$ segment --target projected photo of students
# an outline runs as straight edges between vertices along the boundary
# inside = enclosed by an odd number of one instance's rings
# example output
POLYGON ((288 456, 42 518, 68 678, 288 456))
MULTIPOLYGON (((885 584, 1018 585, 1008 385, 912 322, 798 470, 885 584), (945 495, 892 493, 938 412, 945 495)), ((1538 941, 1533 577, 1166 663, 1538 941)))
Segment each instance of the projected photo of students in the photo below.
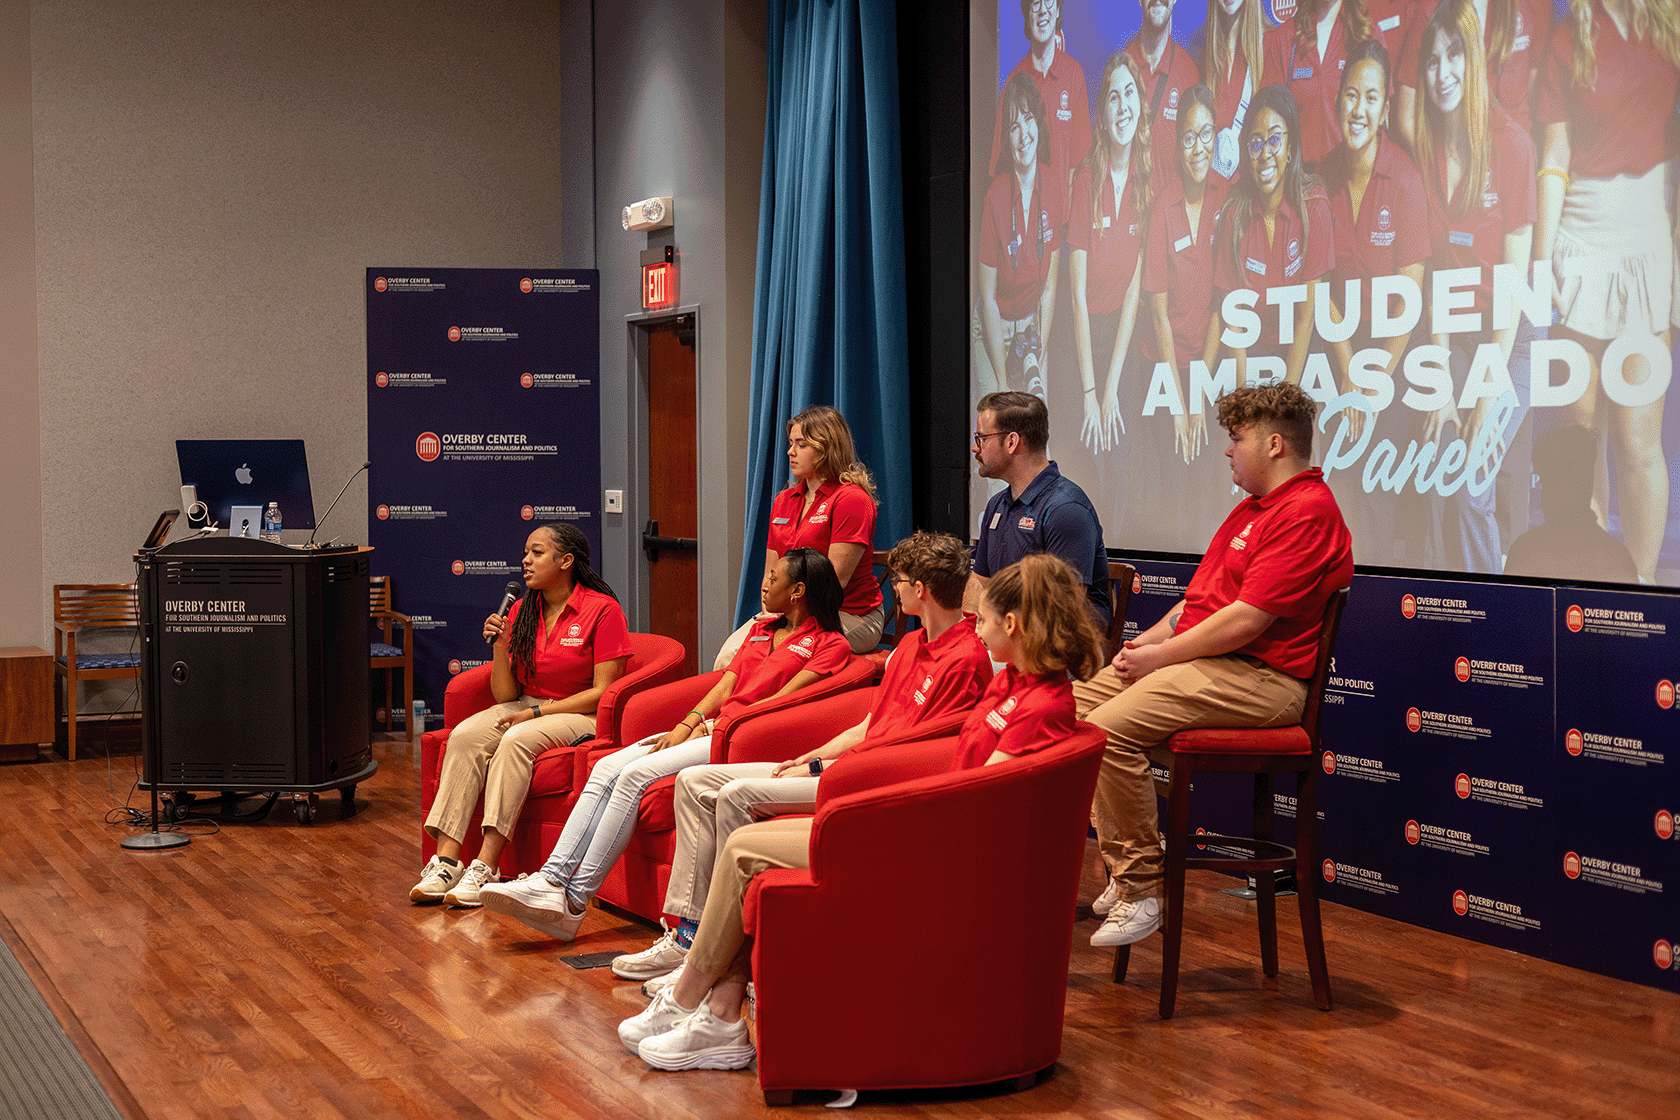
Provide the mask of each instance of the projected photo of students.
MULTIPOLYGON (((1464 327, 1432 336, 1434 344, 1450 349, 1451 384, 1436 387, 1434 405, 1421 413, 1420 441, 1437 446, 1437 461, 1445 465, 1453 441, 1464 441, 1465 467, 1461 486, 1442 466, 1421 502, 1427 513, 1407 526, 1407 563, 1493 574, 1502 569, 1503 552, 1495 512, 1495 477, 1528 407, 1530 350, 1535 328, 1513 303, 1504 309, 1510 325, 1494 329, 1492 270, 1498 264, 1513 264, 1526 276, 1531 255, 1535 200, 1534 155, 1528 135, 1491 99, 1478 21, 1472 0, 1444 0, 1424 26, 1418 83, 1423 96, 1415 150, 1428 188, 1432 269, 1479 269, 1473 305, 1455 317, 1464 327)), ((1441 307, 1431 319, 1439 328, 1441 307)))
MULTIPOLYGON (((1021 74, 1031 79, 1046 107, 1039 138, 1054 179, 1064 194, 1070 186, 1072 170, 1084 156, 1092 142, 1088 90, 1083 67, 1061 46, 1062 0, 1021 0, 1020 9, 1028 52, 1014 67, 1005 82, 1021 74)), ((995 177, 1008 164, 1009 122, 1002 98, 994 125, 989 168, 995 177)))
POLYGON ((1387 41, 1371 20, 1365 0, 1302 0, 1292 17, 1266 35, 1262 85, 1284 84, 1297 102, 1302 132, 1296 140, 1307 168, 1314 169, 1341 139, 1336 106, 1345 62, 1354 47, 1371 38, 1388 46, 1387 41))
MULTIPOLYGON (((1140 254, 1151 189, 1149 122, 1144 117, 1140 66, 1134 57, 1117 51, 1105 63, 1096 111, 1096 135, 1091 150, 1074 174, 1067 240, 1078 385, 1068 376, 1063 383, 1082 394, 1080 441, 1092 456, 1101 492, 1136 491, 1145 483, 1128 467, 1136 467, 1122 417, 1122 379, 1138 380, 1135 347, 1141 284, 1140 254)), ((1104 525, 1112 531, 1120 527, 1111 517, 1112 505, 1098 508, 1104 525)))
POLYGON ((1064 223, 1063 190, 1054 180, 1048 153, 1043 145, 1045 106, 1034 80, 1018 71, 1006 82, 1000 99, 1007 126, 1008 166, 995 176, 985 197, 979 235, 979 294, 972 325, 977 399, 993 391, 1024 391, 1049 401, 1045 345, 1051 329, 1064 223))
MULTIPOLYGON (((1475 11, 1481 28, 1488 83, 1492 96, 1518 126, 1533 135, 1532 96, 1553 20, 1550 0, 1476 0, 1475 11)), ((1386 42, 1396 59, 1394 124, 1408 147, 1415 141, 1419 88, 1420 57, 1425 49, 1423 27, 1439 5, 1439 0, 1421 0, 1402 43, 1390 32, 1386 42)))
POLYGON ((1553 264, 1556 305, 1561 318, 1551 337, 1577 341, 1584 349, 1591 365, 1582 396, 1566 406, 1568 420, 1598 434, 1615 465, 1616 522, 1610 522, 1609 478, 1601 457, 1592 506, 1630 551, 1642 582, 1656 581, 1670 498, 1662 428, 1667 385, 1671 375, 1671 327, 1677 316, 1669 140, 1680 82, 1680 15, 1672 0, 1571 0, 1569 16, 1554 29, 1542 70, 1536 116, 1543 131, 1536 255, 1553 264))
POLYGON ((1191 43, 1191 51, 1198 59, 1202 83, 1213 94, 1214 137, 1211 169, 1226 182, 1236 177, 1240 166, 1240 136, 1254 92, 1260 87, 1263 64, 1263 43, 1267 25, 1263 10, 1265 0, 1208 0, 1206 20, 1191 43))

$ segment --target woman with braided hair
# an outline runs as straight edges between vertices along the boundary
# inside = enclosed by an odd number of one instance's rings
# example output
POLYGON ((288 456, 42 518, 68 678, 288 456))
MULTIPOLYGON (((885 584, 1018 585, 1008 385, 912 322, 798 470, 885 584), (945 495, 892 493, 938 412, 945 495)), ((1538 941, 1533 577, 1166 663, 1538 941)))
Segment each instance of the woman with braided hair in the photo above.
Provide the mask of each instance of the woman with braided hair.
POLYGON ((410 892, 411 900, 477 908, 482 886, 497 877, 497 863, 528 792, 535 758, 553 746, 568 746, 595 735, 595 711, 603 692, 624 673, 631 651, 625 616, 611 587, 590 568, 588 541, 574 525, 553 522, 532 531, 525 544, 522 564, 527 592, 506 617, 487 617, 483 631, 493 650, 490 685, 497 703, 459 723, 449 736, 437 795, 424 827, 437 842, 437 851, 410 892), (478 858, 464 869, 459 859, 463 838, 481 791, 484 799, 482 847, 478 858))

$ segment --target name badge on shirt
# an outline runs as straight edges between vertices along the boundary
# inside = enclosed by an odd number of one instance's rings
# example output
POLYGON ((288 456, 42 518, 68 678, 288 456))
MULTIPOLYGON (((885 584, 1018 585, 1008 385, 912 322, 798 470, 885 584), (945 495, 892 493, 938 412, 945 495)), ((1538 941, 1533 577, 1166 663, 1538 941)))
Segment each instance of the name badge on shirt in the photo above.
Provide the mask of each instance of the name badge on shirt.
POLYGON ((1174 252, 1180 252, 1191 246, 1193 240, 1191 235, 1187 234, 1177 239, 1174 243, 1174 252))
POLYGON ((1292 80, 1302 80, 1311 79, 1313 75, 1313 68, 1309 66, 1305 67, 1299 67, 1294 70, 1292 76, 1292 80))
POLYGON ((790 519, 786 517, 778 517, 773 519, 772 523, 775 525, 784 525, 789 523, 790 519))
POLYGON ((1266 263, 1249 257, 1246 261, 1247 269, 1263 277, 1266 273, 1266 263))
POLYGON ((1474 244, 1474 235, 1469 232, 1453 230, 1449 232, 1449 242, 1454 245, 1465 247, 1472 247, 1474 244))
POLYGON ((751 642, 770 641, 770 636, 768 635, 756 635, 748 637, 747 641, 751 642))
POLYGON ((1001 510, 1000 512, 995 513, 988 527, 991 530, 995 530, 997 527, 1001 518, 1001 510))
POLYGON ((1102 219, 1101 228, 1108 229, 1111 224, 1111 217, 1106 215, 1102 219))
POLYGON ((1394 15, 1378 22, 1379 29, 1386 32, 1394 29, 1400 24, 1400 16, 1394 15))

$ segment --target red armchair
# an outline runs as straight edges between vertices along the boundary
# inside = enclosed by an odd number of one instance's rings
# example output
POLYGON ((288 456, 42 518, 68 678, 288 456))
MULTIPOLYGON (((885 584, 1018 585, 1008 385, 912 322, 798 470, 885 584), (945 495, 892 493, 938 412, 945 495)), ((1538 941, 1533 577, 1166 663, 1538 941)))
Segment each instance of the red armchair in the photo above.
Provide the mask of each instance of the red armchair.
MULTIPOLYGON (((869 701, 846 723, 836 723, 840 716, 830 712, 817 726, 803 721, 807 708, 827 698, 867 688, 875 667, 866 657, 853 656, 839 672, 787 697, 718 722, 711 739, 711 762, 779 761, 787 757, 790 745, 803 750, 824 740, 816 737, 832 725, 830 735, 862 718, 869 701), (795 736, 749 734, 760 721, 795 708, 799 715, 791 718, 795 736)), ((675 850, 675 823, 672 799, 674 776, 654 783, 643 796, 635 829, 625 853, 609 873, 597 896, 603 901, 653 921, 661 916, 675 850)), ((581 791, 589 769, 611 751, 650 735, 669 730, 709 691, 722 672, 712 672, 637 693, 626 706, 620 739, 611 744, 591 744, 574 784, 581 791)), ((549 849, 557 841, 564 821, 545 831, 549 849)))
POLYGON ((956 748, 955 737, 841 759, 820 785, 808 870, 772 870, 757 877, 746 898, 745 929, 754 939, 759 1079, 768 1104, 788 1103, 795 1089, 892 1089, 973 1085, 1012 1079, 1025 1088, 1059 1057, 1076 898, 1103 739, 1100 729, 1081 722, 1067 742, 1008 764, 944 773, 956 748), (925 913, 930 898, 960 904, 949 921, 965 925, 960 937, 940 937, 938 951, 893 931, 903 915, 925 913))
MULTIPOLYGON (((684 650, 679 642, 659 635, 631 633, 632 654, 623 676, 606 690, 597 708, 597 736, 576 746, 551 748, 534 761, 531 790, 521 810, 520 822, 502 854, 500 870, 506 875, 535 871, 547 857, 581 790, 580 760, 595 744, 609 744, 612 750, 621 742, 626 706, 639 692, 664 684, 680 674, 684 650)), ((490 667, 486 664, 466 671, 451 679, 444 698, 444 729, 428 731, 422 736, 422 820, 435 800, 449 732, 468 717, 495 704, 489 685, 490 667)), ((476 812, 463 841, 462 858, 472 859, 481 844, 481 820, 476 812)), ((436 841, 422 830, 422 860, 436 851, 436 841)))

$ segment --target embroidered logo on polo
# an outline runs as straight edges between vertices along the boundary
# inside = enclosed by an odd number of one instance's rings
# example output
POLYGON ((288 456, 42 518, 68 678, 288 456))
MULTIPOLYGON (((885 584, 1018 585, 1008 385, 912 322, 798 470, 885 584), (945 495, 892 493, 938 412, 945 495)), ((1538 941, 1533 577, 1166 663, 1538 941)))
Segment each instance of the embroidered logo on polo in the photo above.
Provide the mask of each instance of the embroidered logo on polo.
POLYGON ((1494 185, 1491 168, 1486 174, 1483 196, 1483 210, 1492 209, 1498 206, 1500 201, 1500 196, 1494 185))
POLYGON ((1001 732, 1006 728, 1009 714, 1017 707, 1017 698, 1012 695, 986 715, 985 721, 994 731, 1001 732))
POLYGON ((1064 122, 1070 121, 1072 114, 1070 108, 1069 95, 1068 91, 1062 90, 1060 96, 1060 106, 1057 112, 1057 119, 1064 122))
POLYGON ((1286 260, 1284 270, 1285 277, 1290 277, 1300 271, 1302 263, 1300 242, 1298 238, 1291 238, 1286 249, 1286 260))
POLYGON ((1392 227, 1392 213, 1390 208, 1386 205, 1379 207, 1377 217, 1377 229, 1370 234, 1370 241, 1373 246, 1386 247, 1393 245, 1395 238, 1395 233, 1392 227))
POLYGON ((808 635, 790 648, 792 652, 807 659, 813 656, 813 648, 816 640, 814 635, 808 635))
POLYGON ((1033 531, 1036 527, 1036 521, 1031 515, 1023 515, 1018 521, 1018 529, 1025 531, 1033 531))
POLYGON ((561 643, 563 647, 577 647, 584 644, 584 640, 582 636, 582 628, 581 624, 575 623, 570 626, 567 636, 563 639, 561 643))
POLYGON ((1249 542, 1248 538, 1253 526, 1253 522, 1249 522, 1242 531, 1241 533, 1231 539, 1229 547, 1237 551, 1243 551, 1249 542))
POLYGON ((1515 18, 1514 37, 1512 47, 1512 54, 1530 49, 1530 37, 1525 28, 1522 14, 1518 12, 1515 18))
POLYGON ((926 692, 930 690, 934 680, 932 674, 927 674, 922 683, 913 693, 913 701, 919 706, 925 706, 927 699, 926 692))
POLYGON ((1162 119, 1169 121, 1177 121, 1177 109, 1179 102, 1179 91, 1176 87, 1168 91, 1166 106, 1161 112, 1162 119))
POLYGON ((808 523, 813 525, 825 523, 829 520, 827 511, 828 507, 827 500, 820 504, 808 523))

